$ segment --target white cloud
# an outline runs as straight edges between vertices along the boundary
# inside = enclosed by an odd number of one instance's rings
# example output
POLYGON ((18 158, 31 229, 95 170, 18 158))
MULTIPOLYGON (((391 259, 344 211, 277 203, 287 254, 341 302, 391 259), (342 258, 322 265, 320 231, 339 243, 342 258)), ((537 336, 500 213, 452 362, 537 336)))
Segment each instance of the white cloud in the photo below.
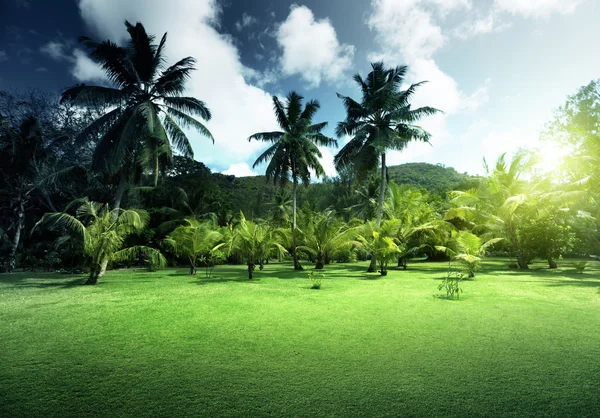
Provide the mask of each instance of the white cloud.
POLYGON ((239 163, 237 164, 232 164, 227 170, 223 171, 222 170, 222 174, 227 175, 233 175, 237 177, 257 176, 258 174, 250 168, 247 163, 239 163))
POLYGON ((547 17, 553 13, 566 14, 572 13, 584 0, 494 0, 494 5, 497 9, 497 10, 510 13, 514 15, 519 15, 526 18, 534 18, 547 17))
POLYGON ((391 165, 419 159, 426 159, 432 155, 437 147, 449 141, 451 135, 448 130, 447 120, 449 116, 466 111, 473 111, 486 103, 489 99, 488 92, 489 80, 470 94, 463 91, 458 85, 455 79, 441 69, 434 58, 435 53, 447 43, 448 39, 437 20, 446 18, 451 13, 471 9, 470 1, 455 0, 446 2, 441 0, 372 0, 373 10, 367 21, 368 26, 375 32, 378 50, 369 55, 370 60, 383 60, 388 66, 406 64, 410 67, 405 79, 408 84, 426 80, 428 83, 420 87, 413 97, 413 107, 430 106, 441 109, 444 113, 423 119, 419 124, 432 134, 431 145, 424 143, 411 143, 403 152, 390 152, 388 160, 391 165))
POLYGON ((0 50, 0 63, 3 62, 8 61, 8 57, 6 52, 2 50, 0 50))
POLYGON ((319 86, 322 81, 336 82, 344 77, 351 66, 354 53, 354 46, 339 43, 335 30, 328 19, 315 20, 314 16, 311 10, 305 6, 297 6, 293 5, 287 18, 278 28, 276 32, 276 38, 278 43, 283 50, 283 54, 280 60, 283 73, 289 75, 298 74, 313 87, 319 86))
POLYGON ((389 59, 394 55, 401 54, 404 60, 410 62, 417 58, 430 58, 434 52, 443 46, 446 40, 442 33, 441 27, 434 23, 432 13, 422 8, 421 2, 417 0, 404 1, 396 0, 373 0, 373 12, 367 22, 370 29, 376 33, 376 37, 385 50, 384 57, 389 59))
POLYGON ((487 34, 501 31, 510 27, 511 27, 511 23, 501 22, 498 16, 497 12, 492 11, 485 17, 481 17, 471 21, 466 21, 456 27, 453 32, 455 36, 461 39, 466 39, 474 37, 478 35, 487 34))
POLYGON ((245 13, 244 12, 241 20, 236 22, 235 24, 237 31, 241 31, 245 28, 258 23, 258 20, 254 17, 245 13))
MULTIPOLYGON (((392 0, 374 0, 372 13, 367 22, 371 30, 375 31, 380 50, 370 55, 370 59, 383 59, 387 65, 409 64, 409 70, 406 80, 409 84, 425 80, 429 82, 418 89, 412 102, 416 106, 432 106, 444 111, 446 115, 453 114, 465 109, 474 110, 487 101, 487 87, 489 80, 470 95, 462 91, 454 79, 440 69, 433 56, 447 41, 441 27, 434 22, 433 13, 424 7, 439 0, 412 0, 408 1, 392 0)), ((445 4, 445 14, 453 10, 450 6, 457 8, 469 7, 469 3, 462 1, 456 1, 445 4)), ((438 128, 442 125, 440 116, 435 124, 438 128)), ((423 123, 424 127, 428 123, 426 119, 423 123)))
POLYGON ((67 45, 61 42, 57 41, 50 41, 45 45, 40 48, 40 52, 47 55, 55 61, 68 60, 70 57, 67 51, 67 45))
MULTIPOLYGON (((81 14, 88 26, 94 29, 97 38, 122 42, 128 35, 122 22, 126 19, 132 22, 142 22, 148 32, 160 37, 165 32, 169 32, 165 50, 170 64, 188 55, 198 58, 197 71, 193 72, 189 81, 187 94, 203 100, 211 110, 213 117, 207 124, 215 139, 214 146, 205 138, 194 132, 188 132, 196 158, 214 169, 221 170, 225 167, 249 162, 265 144, 254 141, 249 143, 247 139, 253 133, 278 129, 272 110, 272 99, 269 94, 247 82, 247 69, 241 64, 238 51, 229 37, 221 35, 217 30, 220 11, 215 0, 174 0, 165 9, 163 0, 80 0, 79 5, 81 14)), ((73 75, 80 80, 97 78, 98 73, 88 65, 90 60, 83 53, 77 57, 73 75)))
POLYGON ((86 53, 79 49, 75 49, 72 54, 74 65, 71 71, 74 78, 80 82, 99 82, 104 84, 108 82, 108 79, 105 73, 100 66, 86 55, 86 53))
POLYGON ((337 176, 337 171, 334 165, 334 155, 335 149, 326 147, 319 147, 322 157, 320 158, 320 162, 325 172, 327 177, 333 177, 337 176))

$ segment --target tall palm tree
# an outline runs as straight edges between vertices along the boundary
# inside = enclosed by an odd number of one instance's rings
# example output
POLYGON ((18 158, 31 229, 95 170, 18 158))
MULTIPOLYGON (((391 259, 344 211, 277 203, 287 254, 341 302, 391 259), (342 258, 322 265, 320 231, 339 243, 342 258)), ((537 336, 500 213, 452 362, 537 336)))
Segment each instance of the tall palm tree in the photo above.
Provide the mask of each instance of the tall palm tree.
MULTIPOLYGON (((306 184, 310 183, 311 170, 319 177, 325 176, 325 172, 318 159, 323 156, 317 146, 337 146, 337 141, 322 134, 321 131, 327 126, 327 122, 313 124, 312 120, 320 106, 317 100, 309 100, 303 108, 303 97, 292 90, 283 104, 276 95, 273 99, 274 111, 281 131, 256 133, 250 136, 248 140, 257 140, 273 144, 258 157, 253 167, 269 161, 266 171, 267 179, 284 186, 291 180, 292 184, 292 217, 293 247, 297 246, 295 240, 297 224, 297 187, 299 182, 306 184)), ((296 252, 294 249, 294 269, 301 269, 296 252)))
MULTIPOLYGON (((403 150, 410 141, 418 141, 429 142, 430 134, 419 126, 415 125, 421 118, 439 113, 439 110, 431 107, 412 108, 410 101, 417 88, 425 82, 414 83, 407 90, 400 90, 408 67, 402 66, 387 69, 382 62, 371 63, 372 70, 364 80, 358 73, 353 79, 359 84, 363 98, 358 102, 349 97, 337 94, 343 101, 347 114, 346 120, 338 123, 336 133, 338 137, 350 136, 351 140, 345 145, 335 157, 336 168, 352 164, 362 173, 376 169, 381 162, 381 181, 376 222, 378 227, 381 223, 382 213, 386 187, 387 170, 386 165, 386 152, 392 150, 403 150)), ((376 261, 373 257, 368 271, 375 271, 376 261)))
POLYGON ((215 142, 208 128, 192 116, 198 116, 207 121, 211 119, 211 113, 205 104, 196 98, 183 96, 187 80, 194 69, 195 59, 187 56, 166 69, 164 49, 167 37, 166 32, 157 45, 154 41, 154 36, 148 35, 140 22, 135 25, 125 22, 131 39, 122 47, 109 40, 98 42, 83 36, 80 41, 90 50, 91 57, 101 65, 111 83, 111 87, 80 85, 69 88, 63 92, 61 101, 84 107, 102 105, 112 109, 84 129, 79 136, 83 139, 98 138, 93 158, 93 168, 106 171, 119 178, 113 207, 119 209, 128 179, 139 176, 142 172, 153 171, 156 183, 158 174, 171 161, 172 155, 171 143, 183 156, 192 157, 193 151, 188 138, 182 128, 192 128, 215 142))

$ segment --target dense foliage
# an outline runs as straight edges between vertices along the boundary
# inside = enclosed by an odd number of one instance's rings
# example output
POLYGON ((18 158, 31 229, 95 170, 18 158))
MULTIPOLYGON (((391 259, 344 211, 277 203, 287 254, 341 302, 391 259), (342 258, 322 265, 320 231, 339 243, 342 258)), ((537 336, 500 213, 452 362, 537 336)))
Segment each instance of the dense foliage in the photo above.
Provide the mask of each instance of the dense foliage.
POLYGON ((311 183, 314 177, 324 177, 318 146, 336 146, 336 141, 321 134, 327 122, 313 123, 319 104, 292 91, 285 99, 272 98, 280 131, 257 133, 248 138, 269 143, 255 164, 267 163, 266 176, 238 178, 212 172, 202 163, 194 160, 185 129, 194 129, 212 140, 209 130, 192 116, 211 119, 207 104, 185 95, 185 84, 195 61, 190 56, 166 68, 163 53, 166 36, 157 44, 141 25, 126 24, 131 40, 124 45, 82 39, 111 81, 111 86, 75 86, 64 91, 61 100, 37 93, 0 93, 0 262, 3 269, 38 268, 90 271, 90 283, 95 283, 109 266, 129 262, 142 263, 152 269, 164 264, 188 264, 193 275, 199 265, 211 268, 222 262, 247 264, 249 278, 270 259, 292 257, 297 269, 301 259, 325 270, 330 263, 369 260, 383 276, 397 262, 397 268, 408 269, 407 259, 420 256, 464 265, 465 274, 472 277, 483 256, 492 251, 510 255, 522 270, 537 257, 554 269, 562 256, 600 254, 599 198, 600 118, 599 82, 594 81, 567 99, 543 132, 546 143, 565 146, 569 156, 552 170, 545 170, 543 154, 524 150, 498 157, 483 177, 472 177, 445 166, 416 163, 387 167, 386 152, 404 149, 410 141, 428 141, 430 134, 414 123, 439 111, 429 107, 413 109, 409 103, 421 82, 402 90, 406 67, 386 68, 383 63, 374 63, 368 77, 354 76, 363 94, 359 101, 340 95, 348 115, 337 127, 337 135, 351 138, 335 157, 338 176, 311 183))

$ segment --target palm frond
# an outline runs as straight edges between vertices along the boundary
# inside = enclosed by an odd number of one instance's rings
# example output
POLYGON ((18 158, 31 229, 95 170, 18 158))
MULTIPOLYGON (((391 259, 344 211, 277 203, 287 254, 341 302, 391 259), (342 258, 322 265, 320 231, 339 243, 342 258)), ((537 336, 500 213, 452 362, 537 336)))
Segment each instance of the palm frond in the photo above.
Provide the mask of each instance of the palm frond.
POLYGON ((211 120, 211 113, 205 103, 195 98, 191 97, 164 97, 163 100, 165 104, 182 112, 190 114, 199 116, 203 119, 207 121, 211 120))
POLYGON ((103 105, 114 106, 120 106, 126 98, 126 96, 123 90, 108 87, 94 86, 89 86, 84 84, 80 84, 69 88, 63 91, 61 97, 60 103, 69 102, 82 107, 103 105))
POLYGON ((181 128, 177 124, 168 114, 164 114, 164 127, 169 137, 175 146, 175 148, 181 152, 185 156, 189 158, 193 158, 194 153, 191 144, 189 140, 181 128))
POLYGON ((192 128, 196 130, 204 136, 210 139, 214 143, 214 139, 211 133, 202 123, 182 112, 176 109, 171 107, 167 107, 167 112, 173 117, 177 120, 177 122, 187 128, 192 128))

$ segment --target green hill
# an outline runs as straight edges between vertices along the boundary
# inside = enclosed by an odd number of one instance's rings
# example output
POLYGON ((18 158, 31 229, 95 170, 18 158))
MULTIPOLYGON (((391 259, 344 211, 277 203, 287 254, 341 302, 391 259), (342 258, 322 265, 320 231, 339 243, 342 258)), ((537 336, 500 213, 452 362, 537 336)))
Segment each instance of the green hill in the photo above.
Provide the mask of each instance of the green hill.
POLYGON ((478 181, 479 177, 470 175, 466 173, 460 173, 451 167, 446 167, 440 164, 416 163, 408 163, 400 165, 388 167, 389 178, 398 184, 406 184, 425 189, 432 193, 438 194, 443 196, 447 191, 458 189, 467 189, 475 186, 478 181))

